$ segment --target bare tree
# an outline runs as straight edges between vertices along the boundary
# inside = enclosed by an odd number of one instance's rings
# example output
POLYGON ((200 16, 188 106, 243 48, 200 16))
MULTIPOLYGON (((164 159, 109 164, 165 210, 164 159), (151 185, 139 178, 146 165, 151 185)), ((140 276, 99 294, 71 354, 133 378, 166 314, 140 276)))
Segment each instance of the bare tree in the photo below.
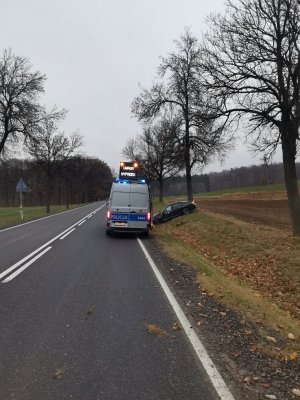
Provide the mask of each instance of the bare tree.
POLYGON ((78 132, 73 133, 70 138, 66 137, 64 133, 57 133, 58 128, 57 125, 58 121, 64 117, 65 111, 63 110, 60 112, 45 114, 39 124, 33 139, 27 143, 28 152, 36 161, 45 174, 46 180, 46 189, 47 193, 46 198, 47 213, 49 213, 50 209, 53 178, 62 168, 64 164, 75 152, 78 148, 82 146, 82 138, 78 132))
POLYGON ((135 161, 140 162, 143 167, 144 163, 143 156, 140 151, 139 146, 139 136, 135 137, 137 138, 130 138, 127 142, 123 150, 122 151, 122 155, 131 161, 135 161))
POLYGON ((165 180, 177 174, 183 167, 183 162, 178 143, 177 138, 179 128, 178 124, 178 120, 163 118, 152 125, 146 126, 142 134, 137 136, 137 138, 129 140, 122 154, 130 159, 139 161, 141 164, 146 176, 150 180, 157 180, 159 183, 159 200, 163 201, 163 185, 165 180))
POLYGON ((247 134, 252 136, 254 145, 257 150, 267 154, 272 154, 279 145, 282 149, 283 160, 290 215, 294 234, 300 236, 300 203, 295 162, 299 143, 300 109, 300 12, 298 0, 240 0, 236 3, 228 1, 225 15, 210 16, 210 31, 206 37, 206 43, 203 53, 204 61, 203 66, 207 73, 207 86, 216 97, 221 100, 221 111, 219 115, 228 117, 229 121, 239 123, 244 116, 248 124, 244 124, 247 134))
POLYGON ((177 53, 171 53, 167 58, 163 58, 160 66, 158 70, 158 74, 160 81, 152 86, 151 90, 143 90, 141 95, 135 99, 132 104, 132 112, 139 120, 148 121, 163 111, 171 107, 181 116, 182 124, 181 135, 178 139, 181 145, 185 166, 188 199, 192 201, 193 195, 191 174, 194 166, 198 164, 206 164, 212 155, 223 150, 225 143, 222 134, 222 126, 216 127, 210 116, 212 108, 210 103, 214 101, 214 97, 208 98, 206 95, 201 83, 202 70, 201 67, 201 52, 197 39, 192 36, 188 30, 181 36, 181 41, 176 41, 177 49, 177 53))
POLYGON ((0 155, 3 155, 8 145, 17 143, 21 137, 26 138, 31 137, 33 133, 35 125, 39 119, 41 108, 37 102, 39 94, 45 91, 43 87, 46 77, 38 72, 32 72, 32 66, 28 59, 23 57, 15 56, 11 50, 5 50, 0 60, 0 155))

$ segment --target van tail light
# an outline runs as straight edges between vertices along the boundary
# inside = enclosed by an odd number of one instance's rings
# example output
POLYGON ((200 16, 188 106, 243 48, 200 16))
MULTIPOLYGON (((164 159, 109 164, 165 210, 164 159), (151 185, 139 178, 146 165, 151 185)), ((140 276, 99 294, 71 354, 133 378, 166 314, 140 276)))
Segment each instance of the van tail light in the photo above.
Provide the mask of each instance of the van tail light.
POLYGON ((106 218, 108 220, 109 220, 111 216, 111 212, 108 210, 107 209, 106 218))
POLYGON ((149 211, 147 214, 147 221, 150 221, 151 219, 151 214, 149 211))

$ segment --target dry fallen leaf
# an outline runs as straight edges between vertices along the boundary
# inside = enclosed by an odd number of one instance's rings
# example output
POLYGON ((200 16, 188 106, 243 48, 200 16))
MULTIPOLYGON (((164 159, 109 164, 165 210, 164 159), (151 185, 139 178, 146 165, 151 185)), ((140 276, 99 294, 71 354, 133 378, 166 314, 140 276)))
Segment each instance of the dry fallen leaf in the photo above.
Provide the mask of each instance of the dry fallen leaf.
POLYGON ((292 352, 289 356, 289 360, 293 361, 296 360, 298 355, 297 352, 292 352))
POLYGON ((161 328, 154 324, 146 324, 145 327, 146 325, 147 332, 153 335, 161 337, 166 336, 168 336, 168 334, 163 330, 161 328))
POLYGON ((295 340, 295 336, 291 333, 288 334, 288 339, 291 340, 295 340))
POLYGON ((214 296, 216 294, 213 292, 207 292, 207 295, 210 297, 214 296))
POLYGON ((173 325, 173 330, 177 330, 178 331, 182 329, 182 327, 179 323, 175 322, 173 325))
POLYGON ((279 359, 279 360, 287 362, 288 360, 288 356, 284 354, 280 355, 276 355, 276 357, 274 354, 273 358, 275 359, 279 359))
POLYGON ((94 313, 95 311, 95 307, 93 306, 89 306, 85 312, 86 315, 90 315, 94 313))
POLYGON ((256 352, 258 349, 256 345, 255 344, 251 344, 249 348, 250 351, 252 352, 256 352))
POLYGON ((274 337, 270 336, 266 336, 266 339, 268 342, 277 343, 277 341, 274 337))
POLYGON ((292 392, 295 396, 300 397, 300 389, 296 388, 295 387, 292 391, 292 392))
POLYGON ((219 312, 219 315, 224 316, 222 317, 226 316, 226 312, 219 312))
POLYGON ((53 379, 58 379, 56 380, 62 379, 63 375, 65 371, 65 369, 63 368, 59 368, 54 372, 53 377, 53 379))

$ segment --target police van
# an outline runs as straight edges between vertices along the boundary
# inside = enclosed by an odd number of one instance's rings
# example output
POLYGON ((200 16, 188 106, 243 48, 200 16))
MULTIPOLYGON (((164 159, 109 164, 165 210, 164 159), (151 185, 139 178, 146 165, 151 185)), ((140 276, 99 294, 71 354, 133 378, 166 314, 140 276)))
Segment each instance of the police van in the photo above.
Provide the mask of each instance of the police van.
POLYGON ((151 197, 149 187, 144 179, 140 179, 137 175, 137 171, 135 171, 138 167, 138 163, 131 163, 137 165, 134 169, 128 171, 132 175, 122 175, 121 172, 124 172, 124 165, 120 165, 120 176, 123 178, 118 178, 112 185, 106 216, 106 230, 107 234, 114 232, 124 232, 141 233, 147 236, 151 227, 151 197))

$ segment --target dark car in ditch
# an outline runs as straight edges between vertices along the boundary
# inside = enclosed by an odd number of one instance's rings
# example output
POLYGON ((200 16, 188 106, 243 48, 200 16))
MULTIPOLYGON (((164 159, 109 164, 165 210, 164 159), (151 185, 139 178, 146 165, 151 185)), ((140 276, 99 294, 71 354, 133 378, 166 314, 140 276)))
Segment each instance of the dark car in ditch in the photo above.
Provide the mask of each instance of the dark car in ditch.
POLYGON ((180 201, 168 205, 164 208, 158 213, 153 216, 153 223, 155 224, 159 224, 167 221, 179 216, 188 214, 192 212, 196 209, 196 204, 192 201, 193 202, 187 201, 180 201))

